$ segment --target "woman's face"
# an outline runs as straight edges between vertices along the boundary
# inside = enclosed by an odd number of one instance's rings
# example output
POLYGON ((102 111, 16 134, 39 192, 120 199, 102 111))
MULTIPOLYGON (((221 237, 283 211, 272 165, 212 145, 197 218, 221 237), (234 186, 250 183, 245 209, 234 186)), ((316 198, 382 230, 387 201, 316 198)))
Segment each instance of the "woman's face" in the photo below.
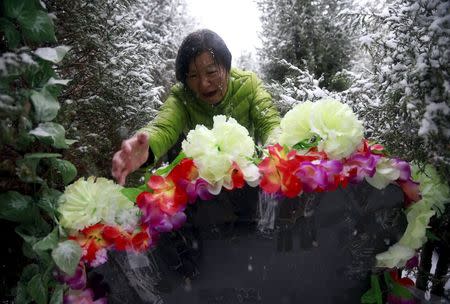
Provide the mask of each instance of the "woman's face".
POLYGON ((223 66, 219 65, 215 62, 211 52, 205 51, 200 54, 191 61, 189 65, 188 76, 187 74, 186 82, 188 86, 196 95, 199 99, 209 104, 218 104, 223 98, 227 90, 228 73, 223 66))

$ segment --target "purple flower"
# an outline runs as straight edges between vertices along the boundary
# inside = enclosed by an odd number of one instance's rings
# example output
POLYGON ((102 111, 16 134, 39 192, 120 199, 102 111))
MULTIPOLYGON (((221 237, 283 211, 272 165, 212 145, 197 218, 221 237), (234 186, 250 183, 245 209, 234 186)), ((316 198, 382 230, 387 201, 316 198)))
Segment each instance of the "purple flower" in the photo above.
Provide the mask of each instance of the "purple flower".
POLYGON ((409 164, 405 161, 400 159, 394 159, 394 167, 398 169, 400 172, 400 176, 398 180, 402 181, 406 181, 410 179, 411 177, 411 168, 409 164))
POLYGON ((353 183, 358 183, 363 181, 366 176, 372 177, 376 171, 376 167, 377 163, 380 158, 380 156, 372 154, 368 151, 366 152, 357 152, 351 155, 346 161, 344 165, 344 172, 348 174, 348 173, 356 170, 356 174, 349 176, 349 181, 353 183))
POLYGON ((208 191, 208 187, 209 183, 205 180, 201 178, 198 178, 198 179, 192 182, 189 181, 184 179, 184 180, 179 181, 183 188, 185 188, 188 195, 189 203, 193 204, 197 200, 197 196, 198 197, 203 200, 209 200, 213 198, 214 196, 208 191))
POLYGON ((80 290, 85 288, 86 286, 86 275, 85 264, 82 262, 80 262, 77 267, 73 276, 70 276, 58 269, 54 272, 55 278, 59 281, 67 284, 71 289, 76 290, 80 290))
POLYGON ((314 164, 311 162, 301 162, 299 168, 295 174, 300 180, 302 184, 304 192, 314 192, 317 188, 324 189, 328 186, 328 180, 327 173, 323 167, 319 165, 314 164))
POLYGON ((107 299, 105 298, 101 298, 94 301, 93 299, 94 295, 94 292, 90 289, 86 289, 82 291, 74 291, 70 290, 69 293, 64 296, 63 301, 64 304, 107 304, 107 299))

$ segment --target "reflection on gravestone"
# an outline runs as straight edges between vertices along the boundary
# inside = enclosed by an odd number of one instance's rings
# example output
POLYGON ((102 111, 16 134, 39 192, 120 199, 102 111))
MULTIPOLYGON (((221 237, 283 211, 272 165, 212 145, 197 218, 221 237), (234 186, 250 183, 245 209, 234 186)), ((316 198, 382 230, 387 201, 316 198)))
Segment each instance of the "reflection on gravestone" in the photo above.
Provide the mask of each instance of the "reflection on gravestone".
POLYGON ((106 266, 100 269, 111 290, 109 298, 110 303, 329 303, 359 303, 361 295, 368 289, 370 272, 374 267, 376 254, 384 251, 401 237, 406 226, 406 220, 403 213, 403 194, 399 188, 392 186, 380 191, 367 184, 359 184, 327 193, 303 194, 300 198, 278 200, 263 195, 258 199, 258 189, 251 188, 230 192, 223 192, 213 200, 198 202, 187 210, 189 220, 180 231, 162 235, 157 247, 148 255, 136 256, 114 253, 106 266))

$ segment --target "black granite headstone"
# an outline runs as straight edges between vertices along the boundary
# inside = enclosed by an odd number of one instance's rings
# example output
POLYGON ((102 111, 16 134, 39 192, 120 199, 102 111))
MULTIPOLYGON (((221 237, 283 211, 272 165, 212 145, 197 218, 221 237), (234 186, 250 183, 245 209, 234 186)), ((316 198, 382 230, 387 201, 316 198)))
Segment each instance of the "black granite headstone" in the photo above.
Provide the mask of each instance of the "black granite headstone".
POLYGON ((406 221, 403 211, 403 196, 401 190, 393 185, 379 191, 365 183, 326 193, 305 194, 298 198, 279 201, 265 197, 258 199, 258 189, 249 188, 230 192, 226 191, 211 201, 199 201, 187 211, 189 222, 179 231, 162 235, 157 247, 148 254, 140 256, 124 253, 111 253, 108 264, 95 269, 109 286, 109 303, 196 303, 200 304, 257 303, 360 303, 360 297, 369 287, 369 276, 375 264, 375 255, 384 251, 401 237, 406 226, 406 221))

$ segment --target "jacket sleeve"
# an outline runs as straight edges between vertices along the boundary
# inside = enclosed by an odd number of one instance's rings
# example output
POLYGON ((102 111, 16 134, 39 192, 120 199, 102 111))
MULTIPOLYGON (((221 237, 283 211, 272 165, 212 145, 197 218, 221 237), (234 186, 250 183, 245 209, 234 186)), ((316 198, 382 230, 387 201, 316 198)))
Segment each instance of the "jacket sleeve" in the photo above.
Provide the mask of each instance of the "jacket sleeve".
POLYGON ((275 136, 274 134, 276 133, 280 123, 280 115, 277 109, 273 103, 271 96, 265 89, 260 79, 253 75, 252 78, 252 84, 254 96, 251 105, 250 112, 250 116, 252 120, 254 126, 255 134, 256 139, 260 141, 264 144, 270 139, 275 136))
POLYGON ((149 134, 149 146, 154 156, 156 161, 162 156, 166 154, 169 149, 177 142, 187 123, 187 111, 182 101, 172 92, 160 109, 156 117, 146 126, 137 132, 145 132, 149 134))

